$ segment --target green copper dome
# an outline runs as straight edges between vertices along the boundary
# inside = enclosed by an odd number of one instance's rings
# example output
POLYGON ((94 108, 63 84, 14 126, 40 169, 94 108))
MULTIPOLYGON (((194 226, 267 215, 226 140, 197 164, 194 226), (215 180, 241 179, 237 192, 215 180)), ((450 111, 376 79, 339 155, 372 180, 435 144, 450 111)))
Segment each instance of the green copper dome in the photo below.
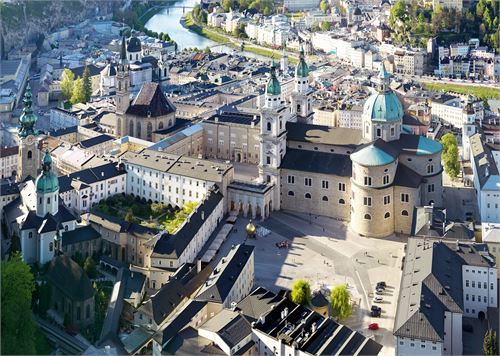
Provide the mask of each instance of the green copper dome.
POLYGON ((52 159, 47 149, 43 158, 42 165, 42 173, 38 177, 35 182, 36 188, 37 193, 52 193, 58 191, 59 187, 58 180, 57 176, 52 172, 51 167, 52 163, 52 159))
POLYGON ((22 139, 30 135, 37 135, 38 131, 34 129, 35 124, 37 120, 37 116, 34 113, 32 107, 32 94, 30 86, 28 84, 23 100, 24 106, 23 111, 20 117, 19 122, 20 122, 19 135, 22 139))
POLYGON ((380 70, 376 80, 378 85, 377 92, 371 95, 365 103, 364 108, 364 113, 369 113, 372 121, 380 121, 384 122, 393 121, 401 121, 403 117, 403 108, 401 103, 397 96, 389 87, 390 80, 390 76, 386 70, 384 63, 382 62, 380 70))
POLYGON ((276 77, 276 67, 274 61, 273 62, 271 66, 271 75, 268 81, 266 88, 266 93, 270 95, 280 95, 281 93, 281 86, 277 78, 276 77))
POLYGON ((295 76, 298 77, 308 77, 308 73, 309 73, 308 67, 305 61, 303 48, 302 47, 300 51, 299 62, 296 67, 295 76))
POLYGON ((401 121, 403 117, 403 108, 401 103, 397 97, 392 91, 381 93, 375 93, 370 96, 366 102, 364 106, 364 112, 370 114, 371 121, 401 121))

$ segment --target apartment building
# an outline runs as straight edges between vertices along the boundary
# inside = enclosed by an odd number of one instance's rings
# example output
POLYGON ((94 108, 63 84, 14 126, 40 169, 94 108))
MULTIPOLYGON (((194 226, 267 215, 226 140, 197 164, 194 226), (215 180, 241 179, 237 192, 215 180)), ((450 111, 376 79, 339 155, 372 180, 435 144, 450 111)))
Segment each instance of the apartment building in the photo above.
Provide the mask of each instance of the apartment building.
POLYGON ((17 174, 18 159, 19 147, 17 146, 13 146, 11 147, 2 147, 0 150, 0 178, 2 179, 11 177, 15 177, 17 174))
POLYGON ((483 318, 488 317, 488 307, 498 314, 497 287, 497 272, 494 259, 488 252, 485 244, 434 241, 420 238, 410 238, 406 246, 406 253, 394 327, 394 334, 396 338, 396 355, 451 355, 462 354, 463 350, 462 320, 463 316, 483 318))

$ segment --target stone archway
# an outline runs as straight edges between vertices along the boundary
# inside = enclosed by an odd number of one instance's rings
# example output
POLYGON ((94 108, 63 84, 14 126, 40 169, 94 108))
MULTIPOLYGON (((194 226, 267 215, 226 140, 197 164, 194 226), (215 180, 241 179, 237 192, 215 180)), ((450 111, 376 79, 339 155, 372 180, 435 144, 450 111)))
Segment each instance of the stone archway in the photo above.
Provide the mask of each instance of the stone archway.
POLYGON ((258 205, 257 204, 256 211, 256 215, 255 213, 256 218, 260 218, 262 219, 263 217, 262 212, 263 214, 261 207, 258 205))

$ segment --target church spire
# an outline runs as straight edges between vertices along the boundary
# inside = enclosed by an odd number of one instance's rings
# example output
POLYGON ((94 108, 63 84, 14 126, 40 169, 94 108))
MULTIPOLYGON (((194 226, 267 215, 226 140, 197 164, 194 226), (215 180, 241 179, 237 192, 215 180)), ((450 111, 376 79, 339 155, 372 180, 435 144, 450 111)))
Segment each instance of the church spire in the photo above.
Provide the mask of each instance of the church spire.
POLYGON ((377 83, 378 91, 381 92, 385 92, 389 90, 390 80, 390 76, 386 69, 384 62, 382 60, 379 73, 377 77, 377 83))
POLYGON ((34 127, 38 117, 34 113, 32 107, 32 94, 30 85, 28 83, 26 90, 23 101, 24 105, 23 111, 20 117, 19 122, 20 122, 19 135, 22 139, 30 135, 36 136, 38 133, 34 127))

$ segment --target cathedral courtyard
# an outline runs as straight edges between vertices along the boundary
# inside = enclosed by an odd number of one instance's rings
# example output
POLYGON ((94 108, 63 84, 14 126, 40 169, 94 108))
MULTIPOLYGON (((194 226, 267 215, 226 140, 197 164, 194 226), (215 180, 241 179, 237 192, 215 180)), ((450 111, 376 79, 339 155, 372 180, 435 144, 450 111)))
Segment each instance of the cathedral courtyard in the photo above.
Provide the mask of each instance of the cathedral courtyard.
POLYGON ((277 292, 281 289, 290 289, 295 279, 306 279, 310 283, 312 291, 330 289, 340 284, 347 284, 354 305, 352 317, 342 322, 385 345, 382 353, 391 354, 394 349, 394 339, 392 333, 396 308, 396 300, 399 290, 401 275, 401 266, 405 239, 393 235, 384 239, 378 239, 361 237, 348 229, 345 223, 324 217, 284 211, 274 213, 264 222, 256 222, 257 228, 266 228, 270 233, 264 237, 246 238, 245 227, 249 220, 240 216, 237 220, 233 229, 217 255, 222 256, 234 245, 244 242, 255 246, 255 284, 261 285, 270 290, 277 292), (385 281, 388 287, 382 296, 383 300, 379 305, 382 309, 382 317, 372 318, 369 314, 373 301, 375 284, 380 281, 385 281), (379 323, 379 330, 373 332, 367 328, 370 323, 379 323), (275 244, 288 239, 288 248, 278 248, 275 244))

